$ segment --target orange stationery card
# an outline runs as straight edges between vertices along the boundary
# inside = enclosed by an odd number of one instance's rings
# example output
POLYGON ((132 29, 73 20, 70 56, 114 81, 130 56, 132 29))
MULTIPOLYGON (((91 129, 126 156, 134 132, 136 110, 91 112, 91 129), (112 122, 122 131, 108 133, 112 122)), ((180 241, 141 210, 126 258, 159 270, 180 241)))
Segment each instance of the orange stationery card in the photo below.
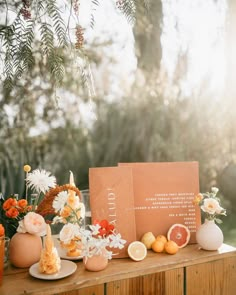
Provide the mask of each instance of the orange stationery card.
POLYGON ((100 220, 105 219, 114 224, 116 229, 121 235, 122 239, 126 240, 125 248, 120 250, 112 249, 112 252, 116 254, 112 257, 116 258, 127 257, 127 249, 130 242, 136 240, 136 231, 134 209, 133 188, 132 167, 112 167, 90 168, 89 171, 90 204, 92 221, 96 219, 100 220))
POLYGON ((166 235, 168 230, 173 224, 178 223, 186 225, 190 230, 191 234, 190 243, 196 243, 196 230, 201 223, 200 207, 193 205, 193 200, 196 194, 199 193, 199 173, 198 162, 171 162, 169 163, 161 162, 159 163, 119 163, 119 166, 132 167, 133 174, 134 206, 136 229, 137 239, 139 240, 144 233, 151 231, 155 235, 162 234, 166 235))

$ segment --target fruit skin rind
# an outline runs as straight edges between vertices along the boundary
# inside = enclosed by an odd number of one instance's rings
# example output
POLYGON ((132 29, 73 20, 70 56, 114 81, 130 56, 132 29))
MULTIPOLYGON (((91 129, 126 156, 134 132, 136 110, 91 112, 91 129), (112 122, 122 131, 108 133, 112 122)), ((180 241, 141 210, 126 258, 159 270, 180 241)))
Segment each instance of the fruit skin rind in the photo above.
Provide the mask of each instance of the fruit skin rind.
POLYGON ((127 250, 128 252, 129 257, 133 260, 136 261, 142 261, 147 255, 147 249, 145 245, 140 241, 134 241, 130 243, 127 250), (139 260, 139 258, 135 258, 132 254, 131 256, 130 249, 134 244, 140 244, 142 246, 145 253, 144 257, 140 258, 139 260))
POLYGON ((168 240, 172 240, 177 243, 178 247, 181 248, 185 247, 189 242, 190 238, 190 231, 187 226, 183 225, 185 224, 181 224, 175 223, 177 224, 173 224, 169 229, 167 233, 167 238, 168 240), (172 236, 171 238, 171 234, 174 227, 181 227, 185 229, 187 233, 187 235, 186 242, 184 244, 180 245, 178 245, 178 244, 175 240, 174 241, 172 236))
POLYGON ((155 240, 152 244, 152 250, 157 253, 160 253, 164 251, 164 249, 165 243, 163 241, 159 240, 155 240))
POLYGON ((146 234, 145 232, 141 238, 141 242, 145 245, 147 249, 151 249, 151 246, 152 244, 155 240, 156 239, 153 233, 151 232, 146 232, 146 234))
POLYGON ((165 245, 164 250, 165 248, 165 252, 171 255, 173 255, 177 253, 179 249, 178 245, 174 241, 170 240, 166 242, 165 245), (174 249, 173 247, 174 245, 174 249))

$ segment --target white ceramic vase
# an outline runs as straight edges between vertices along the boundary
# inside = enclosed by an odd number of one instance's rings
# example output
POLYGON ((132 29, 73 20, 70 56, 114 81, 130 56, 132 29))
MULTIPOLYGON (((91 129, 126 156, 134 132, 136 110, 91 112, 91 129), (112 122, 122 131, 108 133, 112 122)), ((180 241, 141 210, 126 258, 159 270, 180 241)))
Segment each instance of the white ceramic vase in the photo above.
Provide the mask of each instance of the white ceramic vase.
POLYGON ((214 220, 210 220, 206 219, 204 223, 199 227, 196 233, 196 238, 197 242, 202 249, 207 250, 217 250, 223 243, 224 238, 222 230, 216 225, 214 220))

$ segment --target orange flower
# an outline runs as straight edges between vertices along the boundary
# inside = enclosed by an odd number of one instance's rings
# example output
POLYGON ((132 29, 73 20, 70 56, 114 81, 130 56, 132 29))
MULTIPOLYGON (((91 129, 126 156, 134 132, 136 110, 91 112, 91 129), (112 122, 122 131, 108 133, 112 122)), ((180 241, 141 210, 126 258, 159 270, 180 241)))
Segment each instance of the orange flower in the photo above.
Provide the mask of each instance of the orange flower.
POLYGON ((71 212, 72 211, 70 207, 66 206, 65 206, 61 212, 61 214, 60 212, 61 217, 66 218, 70 216, 71 212))
POLYGON ((10 209, 6 211, 6 216, 11 218, 15 218, 19 215, 19 211, 14 207, 11 207, 10 209))
POLYGON ((30 205, 28 206, 27 206, 26 210, 27 212, 32 211, 33 207, 34 206, 30 205))
POLYGON ((4 236, 5 234, 5 230, 2 224, 0 224, 0 237, 4 236))
POLYGON ((25 208, 28 204, 27 200, 25 199, 20 199, 17 204, 20 208, 25 208))
POLYGON ((12 207, 17 205, 17 200, 14 198, 8 198, 3 204, 3 209, 6 211, 10 209, 12 207))

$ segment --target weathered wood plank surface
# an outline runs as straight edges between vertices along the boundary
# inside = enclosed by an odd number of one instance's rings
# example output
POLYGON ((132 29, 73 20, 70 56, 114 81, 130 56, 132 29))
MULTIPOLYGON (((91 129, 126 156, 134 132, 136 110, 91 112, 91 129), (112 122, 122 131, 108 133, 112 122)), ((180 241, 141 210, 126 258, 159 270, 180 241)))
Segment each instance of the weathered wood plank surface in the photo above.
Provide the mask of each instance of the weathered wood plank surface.
POLYGON ((233 257, 231 257, 202 264, 200 264, 186 267, 186 294, 191 295, 200 295, 198 294, 207 295, 236 295, 236 256, 233 257))
MULTIPOLYGON (((98 290, 98 285, 102 285, 107 283, 107 289, 112 288, 115 290, 121 280, 126 280, 133 279, 133 280, 120 283, 122 287, 126 284, 133 284, 135 289, 135 284, 140 284, 138 277, 142 276, 146 276, 147 280, 141 278, 142 284, 152 284, 156 280, 160 281, 161 274, 156 274, 161 272, 165 273, 165 278, 162 282, 165 286, 166 294, 171 294, 171 288, 181 288, 181 274, 178 275, 178 281, 173 281, 170 285, 171 276, 176 276, 175 270, 200 264, 204 264, 218 260, 227 261, 227 258, 236 257, 236 248, 224 244, 218 251, 206 251, 199 249, 195 243, 182 249, 175 255, 170 255, 163 253, 155 253, 149 250, 147 258, 140 262, 135 262, 128 258, 122 259, 112 259, 105 270, 98 272, 89 272, 85 270, 81 261, 77 262, 77 271, 69 277, 54 281, 49 281, 41 280, 31 277, 27 269, 17 269, 11 266, 4 272, 3 283, 0 289, 0 295, 19 295, 23 294, 32 295, 53 295, 62 293, 62 295, 72 294, 99 295, 103 293, 98 290), (95 294, 91 289, 86 289, 88 293, 69 293, 87 287, 97 286, 93 289, 97 290, 95 294), (116 282, 117 285, 108 284, 116 282)), ((222 277, 226 276, 222 271, 222 277)), ((234 264, 234 274, 236 266, 234 264)), ((199 294, 205 294, 200 292, 199 294)))

